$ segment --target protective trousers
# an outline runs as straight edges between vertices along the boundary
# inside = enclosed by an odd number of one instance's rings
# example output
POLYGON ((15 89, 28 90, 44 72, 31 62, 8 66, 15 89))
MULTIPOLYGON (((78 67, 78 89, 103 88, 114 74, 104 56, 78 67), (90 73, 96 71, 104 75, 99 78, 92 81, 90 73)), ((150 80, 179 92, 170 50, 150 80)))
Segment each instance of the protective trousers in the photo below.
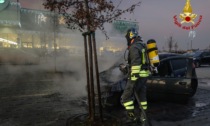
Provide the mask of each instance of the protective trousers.
POLYGON ((128 112, 134 112, 134 99, 135 101, 134 91, 138 96, 139 101, 140 99, 140 103, 137 104, 141 105, 141 107, 145 110, 147 109, 147 105, 146 92, 146 85, 147 77, 143 77, 145 78, 140 78, 135 81, 131 81, 129 78, 124 91, 121 98, 121 101, 123 105, 128 112))

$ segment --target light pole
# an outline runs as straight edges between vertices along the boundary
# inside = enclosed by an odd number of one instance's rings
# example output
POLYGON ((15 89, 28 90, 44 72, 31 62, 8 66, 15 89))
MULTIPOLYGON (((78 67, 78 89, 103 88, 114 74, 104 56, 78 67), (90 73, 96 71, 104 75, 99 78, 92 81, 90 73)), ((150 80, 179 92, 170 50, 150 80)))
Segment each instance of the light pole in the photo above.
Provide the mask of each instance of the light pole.
POLYGON ((191 51, 192 49, 192 44, 193 40, 191 38, 191 51))
POLYGON ((190 31, 189 34, 189 38, 191 39, 190 43, 191 41, 191 51, 193 48, 192 49, 193 44, 192 46, 193 42, 194 37, 195 39, 196 33, 195 31, 190 31))

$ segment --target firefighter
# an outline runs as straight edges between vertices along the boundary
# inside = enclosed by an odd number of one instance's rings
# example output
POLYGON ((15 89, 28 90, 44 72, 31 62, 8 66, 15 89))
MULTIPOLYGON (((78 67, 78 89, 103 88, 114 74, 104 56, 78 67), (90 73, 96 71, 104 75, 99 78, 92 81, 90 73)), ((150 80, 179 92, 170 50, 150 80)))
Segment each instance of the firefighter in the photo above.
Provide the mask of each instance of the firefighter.
POLYGON ((125 38, 126 36, 127 41, 128 49, 129 50, 128 57, 129 74, 127 83, 124 91, 121 98, 122 105, 124 106, 127 112, 128 119, 128 123, 130 121, 134 122, 140 119, 142 125, 145 125, 146 121, 145 112, 147 109, 146 89, 146 82, 150 72, 149 71, 149 64, 146 52, 146 46, 143 42, 136 29, 134 28, 130 28, 127 32, 125 38), (140 114, 140 118, 136 116, 139 115, 134 113, 134 100, 136 99, 139 105, 140 114))

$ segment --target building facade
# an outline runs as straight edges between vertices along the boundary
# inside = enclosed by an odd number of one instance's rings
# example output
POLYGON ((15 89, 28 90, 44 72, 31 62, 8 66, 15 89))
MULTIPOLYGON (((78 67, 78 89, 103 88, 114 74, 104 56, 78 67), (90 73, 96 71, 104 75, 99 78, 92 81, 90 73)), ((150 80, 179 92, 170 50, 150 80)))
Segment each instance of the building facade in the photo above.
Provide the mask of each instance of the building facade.
MULTIPOLYGON (((67 28, 65 21, 63 17, 52 12, 43 10, 36 10, 32 9, 22 8, 20 3, 8 0, 0 0, 0 48, 22 48, 26 49, 31 48, 36 49, 40 49, 48 51, 52 51, 55 49, 66 49, 72 53, 79 53, 83 54, 84 46, 83 38, 81 33, 77 31, 73 31, 67 28)), ((99 35, 97 31, 97 42, 98 50, 100 54, 107 50, 115 53, 123 50, 125 43, 124 32, 128 27, 133 26, 138 26, 138 22, 135 22, 119 20, 120 21, 116 21, 110 26, 112 30, 111 35, 109 40, 106 40, 104 35, 99 35)))
POLYGON ((66 28, 65 26, 65 22, 63 17, 49 11, 34 10, 32 9, 22 8, 19 2, 12 2, 9 0, 1 0, 0 3, 0 48, 40 48, 50 50, 63 48, 66 49, 72 49, 76 47, 80 49, 82 51, 81 46, 72 44, 71 43, 76 40, 78 41, 82 41, 78 43, 82 43, 84 41, 78 40, 77 40, 75 35, 70 34, 74 32, 73 31, 66 28))

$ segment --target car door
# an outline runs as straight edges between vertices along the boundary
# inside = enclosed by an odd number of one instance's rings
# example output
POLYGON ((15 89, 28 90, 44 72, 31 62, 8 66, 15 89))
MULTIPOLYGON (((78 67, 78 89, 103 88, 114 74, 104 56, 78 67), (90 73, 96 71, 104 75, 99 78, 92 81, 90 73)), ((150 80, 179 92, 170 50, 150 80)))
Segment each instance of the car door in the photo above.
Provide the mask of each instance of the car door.
POLYGON ((172 58, 168 58, 161 61, 158 67, 158 74, 154 76, 153 76, 147 81, 148 85, 148 89, 153 92, 171 94, 184 94, 190 92, 191 92, 190 89, 192 73, 192 59, 189 63, 189 58, 178 57, 174 57, 172 58))
POLYGON ((166 87, 167 93, 180 94, 186 94, 190 92, 191 92, 191 87, 192 69, 192 60, 191 62, 189 58, 177 57, 179 58, 174 58, 169 60, 170 65, 171 69, 171 73, 170 78, 167 78, 166 83, 166 87))
POLYGON ((166 83, 168 78, 170 78, 171 72, 170 64, 168 60, 162 60, 159 65, 158 68, 158 72, 157 74, 153 74, 152 76, 148 78, 147 84, 147 88, 148 92, 152 92, 147 94, 150 94, 152 97, 155 93, 155 95, 160 94, 162 94, 166 92, 167 91, 166 88, 166 83))

